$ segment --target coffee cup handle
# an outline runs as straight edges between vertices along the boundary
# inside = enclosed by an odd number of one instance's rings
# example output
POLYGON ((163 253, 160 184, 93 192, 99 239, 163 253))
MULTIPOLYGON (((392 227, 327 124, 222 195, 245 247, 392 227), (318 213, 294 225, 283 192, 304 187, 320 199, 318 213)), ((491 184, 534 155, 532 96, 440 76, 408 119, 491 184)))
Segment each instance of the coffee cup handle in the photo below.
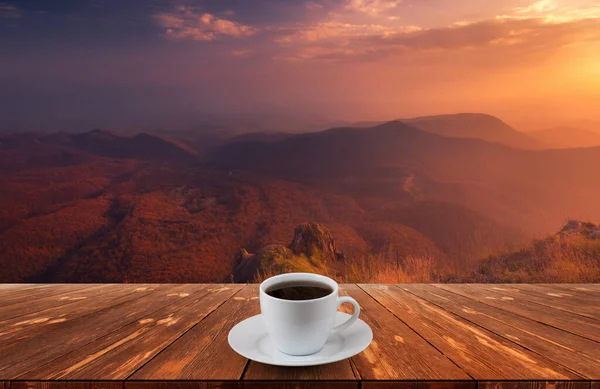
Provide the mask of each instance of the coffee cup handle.
POLYGON ((357 320, 360 313, 360 307, 356 300, 351 297, 347 296, 343 296, 338 299, 338 309, 341 304, 346 303, 351 303, 354 307, 354 312, 349 320, 333 328, 331 332, 338 332, 345 329, 349 327, 357 320))

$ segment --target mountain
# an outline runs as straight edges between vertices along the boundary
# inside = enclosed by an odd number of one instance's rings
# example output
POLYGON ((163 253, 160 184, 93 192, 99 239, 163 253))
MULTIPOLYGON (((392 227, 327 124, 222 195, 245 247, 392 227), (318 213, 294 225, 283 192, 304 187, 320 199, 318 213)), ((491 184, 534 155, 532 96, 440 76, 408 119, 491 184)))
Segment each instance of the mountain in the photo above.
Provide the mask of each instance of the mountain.
POLYGON ((299 178, 330 178, 337 175, 365 176, 371 174, 373 170, 387 164, 387 159, 392 165, 396 155, 401 154, 408 158, 431 136, 400 122, 391 122, 370 129, 348 128, 336 128, 320 132, 300 134, 275 142, 239 142, 228 144, 218 150, 214 155, 215 162, 222 166, 240 168, 299 178))
POLYGON ((281 141, 268 143, 253 142, 230 144, 220 149, 213 157, 216 164, 231 169, 242 169, 260 172, 283 179, 323 186, 356 196, 378 198, 377 202, 402 200, 408 203, 416 199, 442 201, 463 205, 478 212, 525 231, 545 232, 553 229, 569 214, 573 217, 600 218, 600 180, 589 180, 596 175, 596 166, 600 166, 600 148, 553 150, 521 150, 476 139, 451 138, 421 131, 398 120, 370 128, 337 128, 321 132, 297 135, 281 141))
MULTIPOLYGON (((270 137, 257 134, 237 138, 199 159, 190 142, 149 134, 126 136, 102 130, 79 133, 0 135, 0 282, 216 282, 235 278, 239 261, 253 254, 276 265, 294 265, 298 269, 326 270, 346 281, 418 282, 483 278, 480 258, 518 252, 533 235, 555 230, 567 214, 572 218, 600 220, 600 182, 593 179, 600 162, 600 148, 545 150, 523 150, 477 139, 448 137, 423 131, 399 121, 366 128, 335 128, 321 132, 270 137), (307 249, 316 244, 330 259, 325 267, 307 249)), ((253 261, 242 273, 243 280, 255 277, 253 261)))
POLYGON ((600 134, 592 131, 574 127, 557 127, 530 132, 527 134, 531 137, 545 143, 551 147, 558 148, 591 147, 600 146, 600 134))
POLYGON ((158 159, 189 160, 195 156, 196 152, 192 149, 180 143, 162 136, 145 133, 141 133, 132 137, 120 136, 105 130, 92 130, 91 132, 76 134, 70 137, 70 141, 77 148, 98 156, 122 158, 147 159, 158 159))
POLYGON ((70 135, 64 133, 48 134, 31 132, 25 133, 0 135, 0 173, 5 172, 21 171, 38 168, 53 166, 69 166, 92 162, 97 158, 82 150, 75 148, 70 145, 70 135))
POLYGON ((269 143, 285 139, 294 135, 290 133, 280 132, 274 132, 270 133, 264 132, 252 132, 235 136, 229 139, 227 143, 242 142, 248 142, 252 141, 269 143))
POLYGON ((142 133, 132 136, 119 135, 107 130, 97 129, 87 132, 73 134, 67 133, 24 133, 0 135, 0 172, 21 171, 31 169, 66 166, 95 162, 100 158, 125 158, 150 161, 177 161, 185 163, 192 162, 197 159, 197 152, 192 148, 182 143, 164 136, 142 133))
POLYGON ((490 115, 478 113, 461 113, 455 114, 417 117, 409 119, 399 119, 403 122, 424 131, 450 137, 481 139, 490 142, 495 142, 522 149, 534 149, 543 148, 543 144, 523 133, 519 132, 496 117, 490 115))

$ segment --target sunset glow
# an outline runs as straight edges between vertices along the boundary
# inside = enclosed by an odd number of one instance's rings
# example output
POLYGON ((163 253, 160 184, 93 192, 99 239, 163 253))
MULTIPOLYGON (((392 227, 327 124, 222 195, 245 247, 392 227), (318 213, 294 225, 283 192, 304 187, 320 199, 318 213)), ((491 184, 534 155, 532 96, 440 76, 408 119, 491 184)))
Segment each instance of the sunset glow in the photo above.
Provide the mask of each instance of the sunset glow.
POLYGON ((597 1, 577 0, 443 1, 387 0, 207 1, 52 1, 12 1, 0 3, 0 103, 11 108, 2 114, 2 125, 20 128, 76 129, 82 127, 139 126, 194 123, 206 113, 223 114, 257 112, 300 115, 311 112, 329 120, 380 120, 446 112, 484 112, 497 115, 524 130, 581 120, 600 120, 596 109, 600 96, 600 9, 597 1))

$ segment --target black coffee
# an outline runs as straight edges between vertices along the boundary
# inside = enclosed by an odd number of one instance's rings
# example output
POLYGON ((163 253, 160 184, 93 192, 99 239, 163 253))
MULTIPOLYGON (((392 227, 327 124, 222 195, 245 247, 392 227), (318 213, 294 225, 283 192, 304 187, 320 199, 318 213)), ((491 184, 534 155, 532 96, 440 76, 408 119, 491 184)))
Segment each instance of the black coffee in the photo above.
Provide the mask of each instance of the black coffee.
POLYGON ((326 284, 318 283, 301 283, 297 282, 284 282, 273 285, 266 290, 267 294, 273 297, 286 300, 309 300, 324 297, 332 293, 333 289, 326 284))

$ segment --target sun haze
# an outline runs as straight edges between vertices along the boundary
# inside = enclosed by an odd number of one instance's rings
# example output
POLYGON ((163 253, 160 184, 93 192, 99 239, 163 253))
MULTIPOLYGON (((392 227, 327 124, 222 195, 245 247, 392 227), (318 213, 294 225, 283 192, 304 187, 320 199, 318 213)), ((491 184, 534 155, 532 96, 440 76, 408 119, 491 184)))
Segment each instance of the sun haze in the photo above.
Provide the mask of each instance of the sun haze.
POLYGON ((190 124, 209 113, 228 115, 261 112, 267 114, 316 115, 328 120, 381 120, 420 115, 457 112, 484 112, 496 115, 524 130, 571 124, 580 119, 599 120, 596 107, 600 97, 600 4, 590 0, 519 0, 497 1, 388 0, 202 1, 18 1, 0 2, 0 102, 3 107, 1 125, 14 130, 38 129, 55 130, 100 127, 190 124))

